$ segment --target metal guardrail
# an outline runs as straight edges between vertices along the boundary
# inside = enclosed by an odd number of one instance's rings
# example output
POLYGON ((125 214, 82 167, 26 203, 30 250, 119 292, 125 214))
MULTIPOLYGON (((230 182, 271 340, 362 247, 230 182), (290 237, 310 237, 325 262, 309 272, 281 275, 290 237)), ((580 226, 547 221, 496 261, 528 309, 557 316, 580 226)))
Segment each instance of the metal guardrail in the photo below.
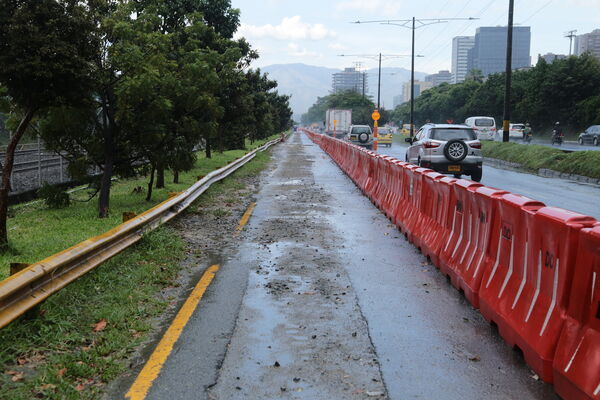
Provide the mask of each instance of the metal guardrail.
POLYGON ((224 167, 210 173, 182 193, 163 202, 132 219, 98 236, 89 239, 34 264, 0 282, 0 328, 5 326, 50 296, 112 257, 141 239, 143 235, 173 218, 184 210, 214 183, 225 178, 254 158, 257 153, 265 150, 281 140, 276 138, 224 167))

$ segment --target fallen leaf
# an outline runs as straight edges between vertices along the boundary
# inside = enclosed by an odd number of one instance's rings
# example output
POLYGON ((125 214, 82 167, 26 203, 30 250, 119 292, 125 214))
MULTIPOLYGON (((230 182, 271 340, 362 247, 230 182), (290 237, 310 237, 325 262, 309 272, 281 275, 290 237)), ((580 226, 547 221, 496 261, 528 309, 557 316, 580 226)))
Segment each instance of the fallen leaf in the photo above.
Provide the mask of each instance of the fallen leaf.
POLYGON ((68 368, 63 368, 59 370, 58 369, 57 375, 61 377, 66 373, 67 369, 68 368))
POLYGON ((473 357, 469 357, 469 359, 470 361, 477 362, 481 361, 481 358, 478 356, 471 356, 473 357))
POLYGON ((52 389, 56 388, 56 385, 52 384, 45 384, 39 387, 40 390, 45 390, 52 389))
POLYGON ((105 329, 107 323, 106 319, 102 319, 96 323, 93 330, 95 332, 99 332, 105 329))
POLYGON ((15 375, 19 373, 18 371, 10 370, 8 371, 6 371, 5 374, 10 375, 15 375))
POLYGON ((81 384, 79 384, 75 386, 75 390, 79 392, 84 390, 85 389, 85 385, 80 383, 81 384))
POLYGON ((24 365, 29 361, 25 358, 18 358, 17 361, 18 364, 20 365, 24 365))
POLYGON ((12 382, 17 382, 22 380, 23 378, 23 373, 21 372, 17 372, 19 373, 14 374, 11 379, 12 382))

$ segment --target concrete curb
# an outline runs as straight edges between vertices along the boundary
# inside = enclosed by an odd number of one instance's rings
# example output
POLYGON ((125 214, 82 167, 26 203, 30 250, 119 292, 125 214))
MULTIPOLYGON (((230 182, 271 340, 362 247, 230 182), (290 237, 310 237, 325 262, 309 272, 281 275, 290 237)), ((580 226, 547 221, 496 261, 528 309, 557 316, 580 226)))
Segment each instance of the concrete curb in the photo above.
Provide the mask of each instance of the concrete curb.
POLYGON ((531 171, 522 166, 521 164, 493 158, 484 157, 485 164, 498 168, 512 170, 529 173, 548 178, 556 178, 565 179, 578 182, 600 186, 600 179, 573 174, 565 173, 549 169, 542 168, 537 171, 537 173, 531 171))

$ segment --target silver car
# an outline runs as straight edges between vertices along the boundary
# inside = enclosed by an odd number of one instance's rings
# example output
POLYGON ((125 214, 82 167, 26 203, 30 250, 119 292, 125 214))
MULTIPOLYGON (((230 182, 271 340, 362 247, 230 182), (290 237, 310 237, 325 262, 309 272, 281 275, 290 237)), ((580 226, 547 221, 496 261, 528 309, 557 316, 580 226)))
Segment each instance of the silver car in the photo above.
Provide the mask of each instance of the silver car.
POLYGON ((417 133, 415 137, 406 139, 411 145, 406 152, 406 161, 446 174, 452 174, 457 178, 463 175, 470 175, 472 180, 479 182, 482 177, 482 166, 481 143, 473 129, 465 125, 433 124, 425 124, 417 133))
POLYGON ((355 144, 366 148, 372 151, 373 145, 373 134, 370 126, 366 125, 352 125, 349 130, 348 136, 348 140, 355 144))

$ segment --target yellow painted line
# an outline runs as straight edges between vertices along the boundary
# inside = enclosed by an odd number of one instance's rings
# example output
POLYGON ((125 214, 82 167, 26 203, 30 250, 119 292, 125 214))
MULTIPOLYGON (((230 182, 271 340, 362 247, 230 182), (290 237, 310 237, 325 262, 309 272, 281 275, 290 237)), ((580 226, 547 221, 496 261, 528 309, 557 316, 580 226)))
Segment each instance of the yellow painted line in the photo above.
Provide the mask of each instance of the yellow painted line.
POLYGON ((236 230, 236 235, 240 233, 244 228, 253 212, 256 206, 256 203, 251 203, 250 205, 242 217, 236 230))
POLYGON ((219 268, 219 265, 213 265, 207 269, 194 289, 179 311, 172 323, 155 349, 151 356, 127 393, 125 397, 134 400, 144 400, 154 381, 158 376, 163 366, 186 325, 211 282, 219 268))

